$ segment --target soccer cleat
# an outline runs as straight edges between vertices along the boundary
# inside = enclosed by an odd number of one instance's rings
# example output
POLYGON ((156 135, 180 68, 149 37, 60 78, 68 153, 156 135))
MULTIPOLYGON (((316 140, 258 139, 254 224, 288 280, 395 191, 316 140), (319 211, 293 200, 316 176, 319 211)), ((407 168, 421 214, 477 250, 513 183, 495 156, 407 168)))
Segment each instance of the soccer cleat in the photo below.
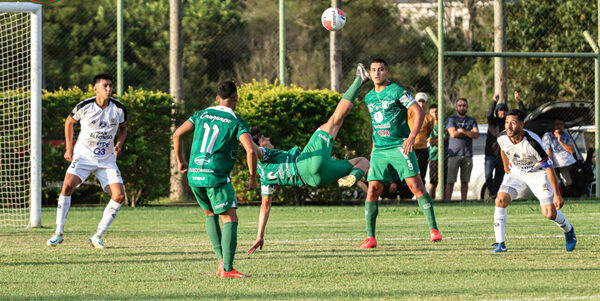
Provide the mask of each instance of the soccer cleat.
POLYGON ((103 244, 103 242, 101 238, 96 236, 92 236, 89 240, 91 246, 95 248, 101 249, 105 249, 106 248, 103 244))
POLYGON ((431 228, 430 233, 430 241, 433 243, 440 242, 442 239, 442 237, 439 231, 439 230, 431 228))
POLYGON ((507 252, 507 250, 506 246, 504 242, 500 242, 502 243, 496 243, 491 246, 495 246, 495 249, 491 251, 494 253, 507 252))
POLYGON ((359 249, 363 249, 374 248, 377 246, 377 242, 375 237, 368 237, 360 244, 359 249))
POLYGON ((356 76, 357 76, 361 77, 362 83, 364 83, 370 79, 370 77, 363 64, 362 63, 358 63, 357 67, 356 76))
POLYGON ((224 270, 221 273, 220 277, 221 279, 230 278, 248 278, 252 276, 245 274, 241 273, 234 269, 232 269, 232 270, 228 272, 224 270))
POLYGON ((58 233, 57 233, 49 239, 46 244, 51 247, 55 247, 59 244, 63 243, 64 239, 62 234, 58 233))
POLYGON ((577 242, 576 237, 574 230, 574 228, 573 226, 570 232, 566 233, 565 232, 566 250, 567 251, 573 251, 575 247, 577 242))
POLYGON ((218 269, 216 275, 220 277, 223 271, 224 271, 223 266, 223 259, 221 259, 220 261, 219 259, 218 269))
POLYGON ((349 175, 342 178, 338 179, 338 186, 341 187, 351 187, 355 184, 357 179, 356 178, 354 175, 349 175))

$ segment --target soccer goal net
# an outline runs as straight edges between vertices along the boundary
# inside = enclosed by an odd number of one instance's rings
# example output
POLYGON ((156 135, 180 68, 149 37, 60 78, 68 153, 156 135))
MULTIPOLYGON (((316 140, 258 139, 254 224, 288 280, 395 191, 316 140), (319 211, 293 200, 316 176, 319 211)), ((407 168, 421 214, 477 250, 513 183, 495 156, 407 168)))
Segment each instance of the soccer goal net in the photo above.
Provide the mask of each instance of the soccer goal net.
POLYGON ((41 62, 41 6, 30 3, 0 3, 0 227, 41 227, 41 62))

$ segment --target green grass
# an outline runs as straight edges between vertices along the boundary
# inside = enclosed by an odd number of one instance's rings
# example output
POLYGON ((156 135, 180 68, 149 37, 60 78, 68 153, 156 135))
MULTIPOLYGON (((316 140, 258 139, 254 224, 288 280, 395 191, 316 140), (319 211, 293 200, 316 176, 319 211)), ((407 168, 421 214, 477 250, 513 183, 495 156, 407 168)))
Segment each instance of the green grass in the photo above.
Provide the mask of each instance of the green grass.
POLYGON ((376 249, 358 251, 357 247, 364 238, 364 207, 273 207, 264 249, 250 256, 244 254, 255 238, 258 207, 242 207, 238 212, 240 218, 238 249, 235 266, 240 272, 252 274, 252 278, 219 280, 215 275, 217 265, 209 242, 204 230, 204 218, 199 207, 148 207, 122 209, 105 237, 106 251, 89 248, 87 240, 94 231, 103 211, 102 207, 75 207, 69 212, 64 243, 56 248, 45 247, 45 243, 54 230, 55 208, 43 208, 43 229, 16 230, 0 229, 0 299, 112 300, 133 299, 157 300, 174 299, 254 299, 271 300, 294 299, 435 299, 439 300, 456 299, 516 299, 520 300, 570 298, 600 299, 600 236, 597 229, 600 219, 600 203, 596 201, 571 201, 563 210, 567 218, 575 225, 579 241, 575 252, 567 253, 564 249, 564 238, 559 228, 541 215, 538 204, 533 202, 515 202, 509 207, 507 233, 508 253, 491 254, 493 239, 493 203, 438 204, 435 211, 445 241, 437 244, 430 244, 425 220, 415 204, 387 205, 380 208, 377 229, 379 245, 376 249))

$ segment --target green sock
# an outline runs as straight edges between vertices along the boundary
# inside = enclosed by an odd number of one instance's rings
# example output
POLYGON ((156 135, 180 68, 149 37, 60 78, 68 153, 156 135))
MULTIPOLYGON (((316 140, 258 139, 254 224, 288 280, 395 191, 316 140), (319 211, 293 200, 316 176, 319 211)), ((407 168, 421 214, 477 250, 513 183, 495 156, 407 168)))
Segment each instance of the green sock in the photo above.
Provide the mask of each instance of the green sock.
POLYGON ((206 230, 215 253, 218 260, 220 260, 223 258, 223 254, 221 244, 221 231, 219 223, 219 218, 217 214, 212 216, 206 216, 206 230))
POLYGON ((237 232, 238 222, 228 222, 223 225, 223 232, 222 236, 223 248, 223 266, 224 270, 228 272, 233 269, 233 263, 235 255, 237 244, 237 232))
POLYGON ((429 227, 429 228, 438 229, 436 221, 433 207, 433 203, 429 194, 425 193, 424 195, 418 198, 417 199, 420 208, 427 220, 429 227))
POLYGON ((354 175, 357 181, 363 178, 363 177, 365 173, 362 169, 358 168, 353 168, 350 173, 350 175, 354 175))
POLYGON ((341 99, 345 99, 348 100, 352 103, 354 103, 354 101, 362 85, 362 80, 360 76, 357 76, 352 84, 344 94, 341 99))
POLYGON ((366 220, 367 236, 370 237, 375 237, 376 220, 378 213, 378 209, 379 201, 376 201, 372 202, 366 201, 365 204, 365 214, 366 220))

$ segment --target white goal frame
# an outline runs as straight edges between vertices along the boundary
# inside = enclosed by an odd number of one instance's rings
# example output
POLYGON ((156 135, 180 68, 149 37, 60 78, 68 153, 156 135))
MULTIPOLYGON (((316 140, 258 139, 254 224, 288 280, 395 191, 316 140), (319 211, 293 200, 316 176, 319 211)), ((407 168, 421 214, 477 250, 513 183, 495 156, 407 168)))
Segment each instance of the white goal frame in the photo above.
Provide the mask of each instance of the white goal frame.
POLYGON ((31 13, 31 50, 30 48, 31 64, 30 68, 31 75, 30 88, 31 98, 30 103, 31 113, 30 120, 31 124, 30 147, 30 158, 31 162, 30 167, 30 221, 29 226, 37 228, 41 227, 41 168, 42 162, 41 139, 41 115, 42 61, 42 5, 31 3, 10 3, 2 2, 0 5, 0 12, 26 12, 31 13))

